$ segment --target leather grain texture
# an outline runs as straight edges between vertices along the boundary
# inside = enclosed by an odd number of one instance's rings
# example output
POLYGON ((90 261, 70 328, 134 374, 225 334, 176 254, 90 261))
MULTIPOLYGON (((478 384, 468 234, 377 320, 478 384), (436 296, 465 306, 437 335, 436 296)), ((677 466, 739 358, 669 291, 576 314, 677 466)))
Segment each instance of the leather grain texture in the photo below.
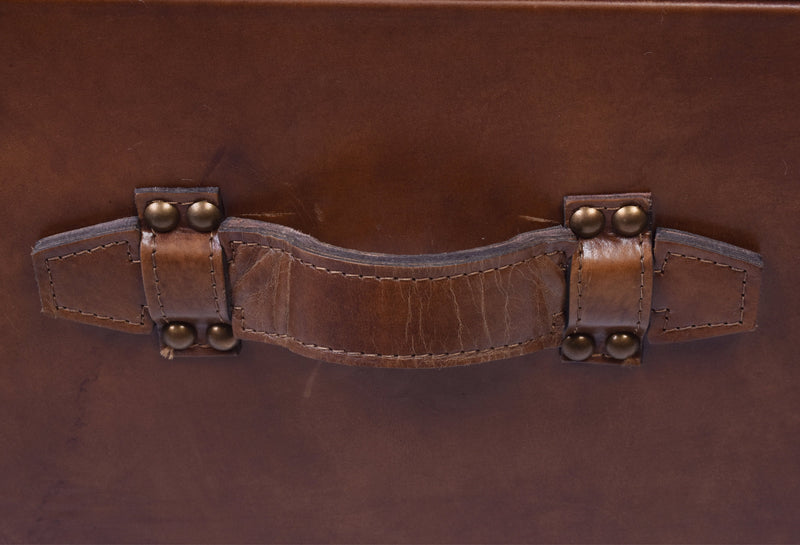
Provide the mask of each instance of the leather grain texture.
POLYGON ((12 542, 574 542, 786 543, 800 540, 800 421, 797 270, 800 245, 791 221, 800 205, 800 15, 797 5, 473 3, 404 4, 177 3, 147 2, 0 2, 0 185, 4 347, 0 371, 0 540, 12 542), (136 214, 129 198, 134 187, 219 185, 229 210, 300 229, 325 242, 365 251, 410 254, 454 251, 498 242, 560 218, 562 195, 648 190, 655 194, 658 224, 759 251, 765 263, 757 332, 654 347, 639 368, 561 364, 551 350, 485 365, 430 371, 331 366, 255 342, 238 359, 164 361, 144 337, 44 317, 30 266, 30 249, 40 237, 136 214))
POLYGON ((500 359, 558 346, 562 338, 566 290, 565 275, 567 262, 576 247, 572 232, 559 226, 527 233, 495 246, 434 256, 393 256, 349 251, 324 244, 285 227, 252 220, 230 219, 220 228, 220 239, 228 257, 235 333, 239 338, 274 342, 315 359, 359 365, 390 367, 444 367, 500 359))

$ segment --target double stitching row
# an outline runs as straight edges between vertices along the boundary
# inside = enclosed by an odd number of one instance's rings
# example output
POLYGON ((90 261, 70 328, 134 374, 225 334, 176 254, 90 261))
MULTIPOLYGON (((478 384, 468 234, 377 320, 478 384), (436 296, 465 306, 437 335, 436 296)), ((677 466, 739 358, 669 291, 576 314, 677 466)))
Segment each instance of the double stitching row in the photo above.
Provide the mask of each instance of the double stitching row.
MULTIPOLYGON (((211 286, 215 309, 216 314, 220 321, 224 321, 221 312, 216 277, 216 272, 214 264, 213 245, 214 234, 209 235, 209 255, 211 286)), ((157 248, 157 243, 158 235, 154 234, 152 238, 152 250, 151 254, 152 266, 156 295, 162 319, 167 319, 165 309, 161 295, 160 284, 157 268, 156 258, 157 248)))

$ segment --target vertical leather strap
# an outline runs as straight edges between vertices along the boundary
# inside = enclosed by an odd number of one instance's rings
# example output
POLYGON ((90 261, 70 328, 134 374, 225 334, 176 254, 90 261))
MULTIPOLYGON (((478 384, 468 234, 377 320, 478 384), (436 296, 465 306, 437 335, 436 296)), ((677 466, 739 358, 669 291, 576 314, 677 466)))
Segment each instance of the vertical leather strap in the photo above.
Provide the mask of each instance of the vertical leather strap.
POLYGON ((135 197, 141 225, 141 275, 148 304, 150 316, 160 330, 170 322, 185 322, 191 324, 197 332, 197 340, 189 349, 174 351, 162 343, 162 350, 167 357, 195 355, 218 355, 205 341, 207 328, 213 324, 230 322, 225 276, 225 264, 216 231, 199 232, 186 225, 186 212, 189 206, 198 201, 205 200, 219 206, 219 194, 217 188, 147 188, 137 190, 135 197), (176 207, 180 218, 178 226, 168 232, 158 232, 153 230, 144 219, 144 211, 148 204, 159 199, 176 207))
POLYGON ((574 212, 584 206, 599 210, 605 219, 602 230, 595 237, 578 240, 578 250, 571 260, 568 333, 589 335, 593 338, 595 351, 586 361, 598 363, 621 363, 627 365, 639 365, 641 361, 641 349, 634 355, 622 360, 609 357, 606 345, 609 336, 618 333, 630 334, 640 340, 649 327, 653 269, 651 236, 652 214, 652 200, 650 195, 645 193, 612 195, 592 195, 569 197, 565 199, 565 221, 568 222, 574 212), (613 229, 613 215, 628 204, 638 206, 648 215, 647 228, 634 236, 622 236, 613 229))

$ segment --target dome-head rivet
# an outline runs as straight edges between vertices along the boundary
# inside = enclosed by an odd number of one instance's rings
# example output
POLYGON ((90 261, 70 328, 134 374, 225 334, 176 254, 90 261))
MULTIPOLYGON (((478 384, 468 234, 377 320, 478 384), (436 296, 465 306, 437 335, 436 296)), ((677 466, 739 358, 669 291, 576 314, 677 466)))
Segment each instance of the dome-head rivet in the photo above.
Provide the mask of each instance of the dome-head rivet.
POLYGON ((618 360, 624 360, 633 356, 639 351, 640 343, 639 338, 630 333, 614 333, 607 338, 606 343, 606 351, 609 356, 618 360))
POLYGON ((569 227, 579 238, 591 238, 599 234, 603 229, 605 222, 605 217, 602 211, 596 208, 588 206, 582 206, 573 212, 569 221, 569 227))
POLYGON ((644 209, 637 205, 628 205, 622 207, 616 211, 612 217, 612 226, 615 232, 620 235, 626 237, 632 237, 640 234, 645 231, 648 225, 648 216, 644 209))
POLYGON ((234 348, 238 343, 238 339, 234 336, 232 328, 229 324, 219 323, 210 326, 207 331, 208 344, 213 348, 219 351, 228 351, 234 348))
POLYGON ((162 333, 162 341, 168 346, 176 350, 183 350, 193 345, 196 339, 196 333, 194 327, 189 324, 178 322, 174 322, 164 326, 162 333))
POLYGON ((594 352, 594 341, 590 336, 582 334, 571 334, 564 339, 561 346, 562 355, 566 358, 573 361, 583 361, 589 358, 594 352))
POLYGON ((187 222, 192 229, 202 232, 210 232, 217 228, 222 218, 222 214, 218 206, 206 200, 200 200, 189 206, 186 213, 187 222))
POLYGON ((180 215, 177 207, 172 204, 162 200, 156 200, 149 203, 146 207, 143 213, 143 217, 148 225, 153 231, 160 232, 167 232, 173 230, 178 224, 180 219, 180 215))

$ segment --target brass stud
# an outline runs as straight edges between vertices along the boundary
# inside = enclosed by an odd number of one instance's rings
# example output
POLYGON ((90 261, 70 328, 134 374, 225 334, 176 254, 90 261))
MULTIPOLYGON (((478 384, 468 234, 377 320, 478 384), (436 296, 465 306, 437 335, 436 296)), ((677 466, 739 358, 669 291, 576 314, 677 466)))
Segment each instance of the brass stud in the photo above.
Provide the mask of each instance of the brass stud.
POLYGON ((639 339, 635 335, 628 333, 614 333, 607 338, 606 343, 606 351, 609 356, 618 360, 624 360, 634 355, 639 351, 640 343, 639 339))
POLYGON ((591 238, 599 234, 603 229, 605 222, 604 214, 599 209, 587 206, 582 206, 572 213, 569 222, 569 226, 576 235, 581 238, 591 238))
POLYGON ((612 217, 612 226, 617 234, 626 237, 632 237, 638 235, 647 229, 648 223, 647 213, 639 205, 628 205, 622 207, 616 211, 612 217))
POLYGON ((238 340, 234 336, 232 328, 229 324, 219 323, 210 326, 207 331, 207 337, 209 345, 213 348, 220 351, 228 351, 232 349, 238 344, 238 340))
POLYGON ((163 342, 168 346, 176 350, 183 350, 191 346, 196 341, 196 333, 194 328, 189 324, 178 322, 173 322, 164 327, 162 333, 163 342))
POLYGON ((206 200, 200 200, 189 206, 186 213, 187 221, 190 227, 201 232, 208 232, 217 228, 222 218, 222 214, 219 208, 214 204, 206 200))
POLYGON ((158 232, 167 232, 173 230, 178 224, 180 220, 180 215, 177 207, 163 200, 156 200, 149 203, 146 207, 143 214, 145 220, 152 230, 158 232))
POLYGON ((582 334, 573 334, 566 337, 563 341, 561 347, 562 355, 566 358, 573 361, 583 361, 589 358, 594 352, 594 341, 590 336, 582 334))

